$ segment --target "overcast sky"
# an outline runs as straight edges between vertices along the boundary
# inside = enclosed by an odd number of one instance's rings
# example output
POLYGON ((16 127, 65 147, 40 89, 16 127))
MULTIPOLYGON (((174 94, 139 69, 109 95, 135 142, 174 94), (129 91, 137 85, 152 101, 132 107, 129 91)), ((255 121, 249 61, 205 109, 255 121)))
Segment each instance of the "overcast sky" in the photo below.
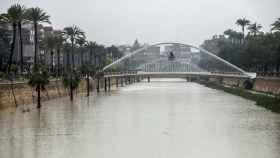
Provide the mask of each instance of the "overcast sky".
POLYGON ((229 28, 240 30, 235 24, 236 18, 245 17, 254 22, 257 22, 263 25, 265 31, 269 31, 270 26, 280 15, 280 0, 0 0, 0 9, 2 13, 13 3, 18 2, 27 6, 27 7, 38 6, 50 14, 51 18, 52 24, 56 29, 63 29, 63 27, 75 24, 82 28, 86 32, 88 39, 106 45, 117 44, 131 44, 136 38, 141 42, 153 43, 160 42, 178 42, 196 45, 201 44, 205 39, 210 38, 215 34, 218 34, 229 28))

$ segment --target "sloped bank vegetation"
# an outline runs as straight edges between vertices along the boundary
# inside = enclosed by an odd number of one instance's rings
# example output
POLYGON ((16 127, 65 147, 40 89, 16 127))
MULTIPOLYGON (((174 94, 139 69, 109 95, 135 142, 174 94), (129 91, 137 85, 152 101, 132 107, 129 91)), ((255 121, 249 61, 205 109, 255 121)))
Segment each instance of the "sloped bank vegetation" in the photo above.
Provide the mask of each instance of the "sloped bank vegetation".
POLYGON ((203 81, 198 81, 199 83, 208 87, 211 88, 224 91, 225 92, 239 96, 256 102, 256 105, 263 107, 273 112, 280 113, 280 96, 278 95, 274 95, 259 93, 256 92, 256 93, 241 88, 229 87, 224 86, 213 82, 203 81))

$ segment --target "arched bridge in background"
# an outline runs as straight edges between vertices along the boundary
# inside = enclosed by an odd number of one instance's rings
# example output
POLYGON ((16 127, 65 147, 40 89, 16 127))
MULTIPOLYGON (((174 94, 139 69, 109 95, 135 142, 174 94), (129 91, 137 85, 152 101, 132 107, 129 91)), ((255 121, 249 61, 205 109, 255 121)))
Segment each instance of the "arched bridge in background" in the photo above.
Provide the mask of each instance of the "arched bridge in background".
MULTIPOLYGON (((122 74, 117 72, 134 72, 133 75, 140 75, 154 77, 177 77, 200 76, 217 76, 226 77, 249 78, 253 78, 247 72, 223 59, 212 53, 200 47, 196 47, 191 45, 171 42, 172 43, 159 43, 151 45, 145 45, 141 48, 132 52, 128 53, 123 57, 104 67, 103 72, 116 72, 108 75, 112 75, 117 76, 122 74)), ((129 75, 128 73, 125 75, 129 75)))

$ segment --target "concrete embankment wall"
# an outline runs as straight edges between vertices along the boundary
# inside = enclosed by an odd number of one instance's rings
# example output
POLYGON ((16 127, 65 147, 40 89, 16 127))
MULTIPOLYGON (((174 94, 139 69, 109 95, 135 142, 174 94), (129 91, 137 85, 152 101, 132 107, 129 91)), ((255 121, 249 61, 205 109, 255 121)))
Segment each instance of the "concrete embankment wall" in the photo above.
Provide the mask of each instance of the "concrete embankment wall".
MULTIPOLYGON (((22 82, 20 83, 1 83, 0 86, 0 109, 16 106, 15 101, 16 98, 16 101, 18 106, 26 105, 34 103, 36 103, 37 93, 35 89, 35 88, 30 87, 26 82, 22 82), (13 89, 15 98, 13 96, 12 87, 13 85, 13 89)), ((67 96, 69 93, 68 89, 65 88, 62 82, 63 81, 57 80, 59 81, 52 81, 46 86, 46 90, 41 92, 41 96, 43 101, 45 100, 49 100, 55 98, 65 96, 67 96)), ((78 89, 76 90, 76 94, 80 93, 84 93, 87 91, 86 80, 82 80, 79 85, 78 89)), ((91 80, 90 83, 90 87, 92 90, 97 87, 96 86, 96 81, 91 80)), ((104 78, 100 79, 100 88, 103 88, 104 84, 104 78)))
POLYGON ((275 94, 280 94, 280 78, 264 77, 259 77, 255 80, 253 90, 263 92, 275 94))
MULTIPOLYGON (((268 93, 275 94, 280 94, 280 78, 262 77, 257 77, 257 78, 253 80, 253 90, 255 91, 268 93)), ((209 82, 210 81, 225 85, 237 87, 243 87, 244 85, 245 79, 236 78, 232 77, 221 77, 219 78, 209 78, 209 82)))

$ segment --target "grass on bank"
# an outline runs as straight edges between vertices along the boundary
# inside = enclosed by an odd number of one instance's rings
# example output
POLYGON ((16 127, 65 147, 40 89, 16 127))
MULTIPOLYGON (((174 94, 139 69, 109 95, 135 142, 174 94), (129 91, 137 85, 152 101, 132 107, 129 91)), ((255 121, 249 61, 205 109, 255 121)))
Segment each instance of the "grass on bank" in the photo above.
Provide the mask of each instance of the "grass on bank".
POLYGON ((278 96, 272 97, 274 96, 268 95, 255 93, 239 88, 226 87, 212 82, 199 82, 202 84, 210 88, 221 90, 225 91, 225 92, 239 96, 256 102, 256 105, 263 107, 273 112, 280 113, 280 97, 278 96))

